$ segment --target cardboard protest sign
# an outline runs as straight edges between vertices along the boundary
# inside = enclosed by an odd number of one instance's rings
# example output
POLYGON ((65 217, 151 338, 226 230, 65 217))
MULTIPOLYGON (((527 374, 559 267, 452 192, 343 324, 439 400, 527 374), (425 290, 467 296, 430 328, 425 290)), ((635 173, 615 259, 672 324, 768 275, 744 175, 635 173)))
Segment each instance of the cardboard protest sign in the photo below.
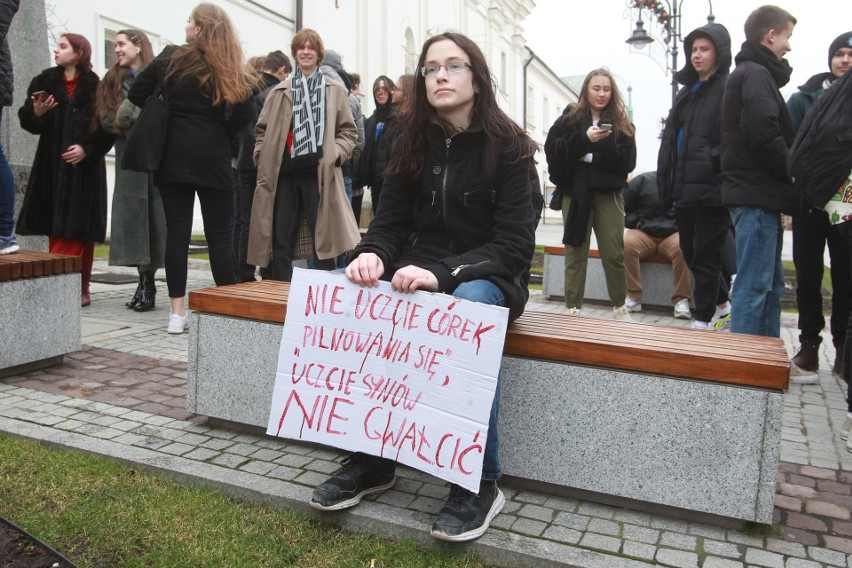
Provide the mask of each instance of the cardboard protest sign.
POLYGON ((824 209, 828 213, 831 224, 839 224, 847 221, 852 220, 852 171, 849 176, 838 191, 826 205, 824 209))
POLYGON ((349 282, 344 275, 320 271, 295 269, 290 290, 267 433, 389 458, 478 492, 490 413, 500 367, 508 319, 508 309, 425 292, 395 293, 385 281, 375 288, 364 288, 349 282))

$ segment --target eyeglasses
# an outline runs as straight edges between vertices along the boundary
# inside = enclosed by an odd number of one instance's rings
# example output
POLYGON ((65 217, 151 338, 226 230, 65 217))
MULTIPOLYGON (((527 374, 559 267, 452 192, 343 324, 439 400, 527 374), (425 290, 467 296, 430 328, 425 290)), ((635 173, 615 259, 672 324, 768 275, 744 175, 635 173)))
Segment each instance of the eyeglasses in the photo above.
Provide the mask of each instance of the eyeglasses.
POLYGON ((453 62, 445 65, 435 65, 425 66, 420 69, 420 72, 423 77, 433 77, 437 76, 442 68, 446 70, 449 74, 454 74, 459 73, 466 69, 472 69, 472 66, 466 62, 453 62))

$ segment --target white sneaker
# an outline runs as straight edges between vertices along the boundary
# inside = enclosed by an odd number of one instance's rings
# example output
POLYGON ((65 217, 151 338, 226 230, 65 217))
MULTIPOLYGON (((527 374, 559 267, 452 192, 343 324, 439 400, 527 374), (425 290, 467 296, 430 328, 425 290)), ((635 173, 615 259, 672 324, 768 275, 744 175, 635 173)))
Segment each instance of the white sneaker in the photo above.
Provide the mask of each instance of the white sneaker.
POLYGON ((684 319, 686 320, 691 319, 692 316, 689 305, 689 300, 685 299, 678 300, 674 305, 673 316, 677 319, 684 319))
POLYGON ((849 438, 850 434, 850 431, 852 431, 852 417, 847 415, 847 417, 841 431, 841 438, 845 440, 849 438))
POLYGON ((808 385, 817 384, 819 381, 818 375, 814 372, 805 370, 797 366, 791 359, 790 364, 790 373, 789 378, 791 383, 797 384, 808 385))
POLYGON ((711 328, 717 331, 727 331, 730 329, 731 321, 731 306, 729 301, 723 304, 717 305, 715 312, 710 322, 711 328))
POLYGON ((641 300, 636 300, 628 297, 624 305, 628 312, 632 313, 641 312, 642 308, 641 300))
POLYGON ((580 315, 580 308, 573 307, 568 309, 568 315, 580 315))
POLYGON ((711 330, 713 329, 710 323, 697 320, 693 320, 691 327, 692 329, 705 330, 711 330))
POLYGON ((626 305, 617 307, 613 307, 613 319, 620 321, 633 321, 629 310, 626 305))
POLYGON ((187 323, 188 315, 186 314, 182 316, 172 313, 169 317, 169 322, 167 332, 170 334, 181 334, 185 332, 187 327, 187 323))

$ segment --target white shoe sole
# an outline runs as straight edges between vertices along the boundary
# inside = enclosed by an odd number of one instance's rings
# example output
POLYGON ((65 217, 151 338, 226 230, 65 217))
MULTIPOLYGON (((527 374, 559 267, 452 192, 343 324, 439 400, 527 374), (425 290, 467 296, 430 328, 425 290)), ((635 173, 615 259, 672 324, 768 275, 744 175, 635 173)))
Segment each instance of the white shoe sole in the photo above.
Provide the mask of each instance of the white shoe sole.
POLYGON ((389 483, 371 488, 367 489, 348 500, 338 502, 332 505, 326 506, 312 500, 308 503, 313 509, 324 511, 336 511, 350 508, 360 503, 365 496, 373 494, 381 493, 393 487, 396 481, 396 476, 389 483))
POLYGON ((11 254, 16 252, 20 250, 20 246, 18 245, 13 245, 0 250, 0 255, 11 254))
POLYGON ((457 535, 450 535, 437 531, 432 530, 429 534, 436 539, 449 542, 463 542, 477 539, 487 531, 491 522, 502 509, 505 503, 505 498, 501 490, 498 487, 497 494, 490 510, 481 526, 476 529, 457 535))

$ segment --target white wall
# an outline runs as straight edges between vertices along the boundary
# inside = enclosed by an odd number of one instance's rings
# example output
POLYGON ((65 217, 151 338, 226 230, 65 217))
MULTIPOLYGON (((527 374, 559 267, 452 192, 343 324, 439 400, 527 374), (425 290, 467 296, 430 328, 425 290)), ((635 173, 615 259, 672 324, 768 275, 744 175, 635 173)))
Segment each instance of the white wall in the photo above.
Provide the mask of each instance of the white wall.
MULTIPOLYGON (((373 80, 381 74, 395 79, 401 74, 412 72, 422 44, 431 35, 451 30, 466 34, 478 43, 486 57, 498 87, 497 97, 501 107, 519 124, 524 126, 524 98, 523 65, 529 58, 523 35, 522 23, 535 6, 531 0, 304 0, 303 26, 316 29, 322 37, 327 49, 333 49, 342 55, 344 68, 361 74, 364 112, 367 117, 375 109, 371 92, 373 80)), ((198 0, 146 0, 142 5, 108 0, 46 0, 50 49, 63 31, 81 33, 93 43, 95 70, 100 76, 105 72, 104 43, 108 31, 128 27, 142 29, 152 37, 156 52, 169 43, 183 43, 186 19, 198 0)), ((237 27, 246 57, 280 49, 289 55, 289 45, 295 30, 295 0, 216 0, 228 13, 237 27)), ((561 109, 569 101, 567 91, 546 67, 534 61, 528 68, 528 80, 535 90, 537 116, 526 129, 542 145, 546 136, 541 109, 543 96, 548 95, 551 107, 561 109)), ((202 230, 200 211, 196 203, 195 233, 202 230)), ((107 157, 110 183, 114 177, 112 156, 107 157)), ((547 177, 542 154, 538 160, 543 181, 547 177)), ((550 110, 550 123, 555 119, 555 110, 550 110)))
MULTIPOLYGON (((102 77, 106 71, 105 62, 105 40, 113 38, 107 31, 125 28, 136 28, 146 32, 152 40, 155 54, 170 43, 184 43, 184 26, 191 11, 199 2, 195 0, 145 0, 142 4, 107 0, 46 0, 48 44, 52 50, 63 31, 83 34, 92 44, 94 70, 102 77)), ((295 28, 295 0, 215 0, 231 17, 238 31, 246 57, 263 54, 278 48, 289 54, 289 43, 295 28)), ((107 175, 109 186, 109 204, 112 198, 112 185, 114 178, 114 158, 111 151, 107 158, 107 175)), ((199 205, 196 201, 194 232, 199 233, 203 231, 199 205)), ((30 78, 17 79, 28 82, 30 78)), ((51 53, 49 61, 54 61, 51 53)))

